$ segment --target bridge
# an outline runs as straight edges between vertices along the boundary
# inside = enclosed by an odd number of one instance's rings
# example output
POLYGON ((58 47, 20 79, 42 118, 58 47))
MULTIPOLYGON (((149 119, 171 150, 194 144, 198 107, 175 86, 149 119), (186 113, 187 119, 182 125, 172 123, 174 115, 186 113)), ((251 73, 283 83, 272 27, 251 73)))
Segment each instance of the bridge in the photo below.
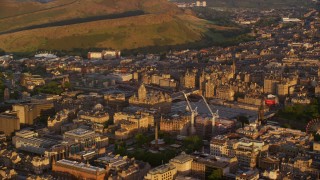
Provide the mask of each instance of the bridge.
POLYGON ((182 100, 180 101, 185 100, 184 92, 187 96, 188 96, 192 94, 200 95, 200 91, 198 90, 188 90, 186 91, 182 91, 171 94, 172 101, 180 100, 182 100))

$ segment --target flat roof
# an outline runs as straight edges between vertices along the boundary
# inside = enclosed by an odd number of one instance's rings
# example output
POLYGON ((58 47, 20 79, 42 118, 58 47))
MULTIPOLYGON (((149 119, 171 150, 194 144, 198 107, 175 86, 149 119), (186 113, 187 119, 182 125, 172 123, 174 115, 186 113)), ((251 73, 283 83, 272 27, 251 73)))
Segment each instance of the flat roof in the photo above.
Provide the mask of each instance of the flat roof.
POLYGON ((193 159, 190 155, 185 154, 181 154, 177 156, 170 160, 170 162, 184 163, 190 161, 194 160, 193 159))
POLYGON ((93 134, 95 132, 91 130, 87 130, 82 128, 77 128, 79 129, 75 129, 70 131, 65 132, 65 134, 69 134, 74 135, 81 136, 89 134, 93 134))
POLYGON ((222 161, 217 160, 219 159, 214 160, 206 157, 206 158, 201 157, 197 156, 195 156, 194 161, 202 163, 212 167, 219 168, 226 168, 230 163, 222 161))
POLYGON ((56 162, 57 165, 67 166, 65 167, 74 168, 85 171, 90 173, 95 174, 98 172, 99 174, 106 173, 106 170, 105 169, 90 165, 90 164, 79 163, 75 161, 65 160, 67 159, 63 159, 56 162))
POLYGON ((167 172, 175 168, 175 166, 171 164, 166 164, 162 165, 150 170, 148 173, 153 174, 162 174, 167 172))

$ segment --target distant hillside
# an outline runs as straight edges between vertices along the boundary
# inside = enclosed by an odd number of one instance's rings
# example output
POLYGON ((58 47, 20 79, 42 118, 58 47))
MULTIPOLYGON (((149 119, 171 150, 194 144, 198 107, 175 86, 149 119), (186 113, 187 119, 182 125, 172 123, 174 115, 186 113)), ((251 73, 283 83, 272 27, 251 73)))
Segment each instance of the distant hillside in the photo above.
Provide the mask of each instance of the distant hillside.
POLYGON ((26 14, 41 11, 48 9, 55 8, 69 4, 71 4, 77 2, 77 0, 54 1, 49 3, 40 3, 35 1, 29 0, 19 0, 21 1, 13 0, 1 0, 0 3, 0 10, 1 8, 0 15, 0 19, 26 14))
POLYGON ((146 47, 182 45, 211 40, 221 42, 225 38, 216 31, 234 30, 230 27, 217 26, 196 17, 191 13, 187 13, 165 0, 57 0, 46 3, 41 3, 29 0, 3 0, 0 4, 0 9, 5 9, 5 12, 0 12, 0 48, 8 52, 33 52, 41 49, 45 50, 70 51, 77 49, 103 48, 126 49, 134 49, 146 47), (14 9, 19 9, 19 11, 11 11, 14 9))
POLYGON ((179 9, 169 3, 165 0, 57 0, 47 3, 41 3, 30 0, 1 0, 0 3, 0 32, 17 29, 34 25, 49 23, 71 19, 92 17, 106 15, 123 13, 129 11, 142 11, 146 13, 178 13, 179 9))
MULTIPOLYGON (((259 9, 270 8, 288 8, 305 6, 306 7, 313 7, 315 4, 311 1, 313 0, 206 0, 209 7, 213 7, 232 8, 255 8, 259 9)), ((196 2, 193 0, 174 0, 172 1, 181 2, 196 2)))

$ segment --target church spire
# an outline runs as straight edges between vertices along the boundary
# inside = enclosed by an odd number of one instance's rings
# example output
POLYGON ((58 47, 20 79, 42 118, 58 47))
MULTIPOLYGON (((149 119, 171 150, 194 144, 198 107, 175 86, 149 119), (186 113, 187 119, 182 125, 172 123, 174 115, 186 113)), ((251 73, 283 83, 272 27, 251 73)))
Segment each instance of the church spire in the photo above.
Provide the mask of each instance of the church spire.
POLYGON ((144 101, 145 100, 147 95, 147 91, 145 85, 142 83, 138 90, 138 98, 140 101, 144 101))
POLYGON ((233 59, 232 70, 233 75, 235 76, 236 72, 236 63, 235 59, 233 59))
MULTIPOLYGON (((156 120, 155 125, 155 145, 157 148, 158 144, 158 123, 156 120)), ((162 114, 161 116, 161 120, 159 121, 162 121, 162 114)))

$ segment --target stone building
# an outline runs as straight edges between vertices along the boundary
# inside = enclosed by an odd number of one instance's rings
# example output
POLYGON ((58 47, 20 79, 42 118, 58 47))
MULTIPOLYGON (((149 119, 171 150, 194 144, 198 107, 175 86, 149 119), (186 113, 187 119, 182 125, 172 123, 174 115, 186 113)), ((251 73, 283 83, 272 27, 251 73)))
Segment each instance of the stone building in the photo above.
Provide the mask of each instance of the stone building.
POLYGON ((172 79, 170 74, 164 74, 160 75, 154 74, 151 77, 151 84, 153 84, 161 87, 170 88, 176 88, 177 86, 177 82, 173 79, 172 79))
POLYGON ((35 154, 44 155, 46 151, 52 147, 53 146, 59 143, 59 141, 58 140, 54 140, 52 139, 39 137, 39 135, 37 132, 26 130, 21 130, 23 131, 16 132, 14 137, 12 139, 12 143, 16 149, 23 151, 29 152, 35 154))
POLYGON ((18 116, 20 120, 20 123, 23 124, 33 125, 34 121, 37 117, 40 117, 41 113, 54 107, 54 105, 52 102, 48 101, 45 102, 37 103, 17 104, 13 105, 13 111, 16 111, 18 116))
POLYGON ((167 118, 165 117, 160 120, 160 131, 166 132, 168 133, 177 134, 186 135, 190 126, 190 116, 186 115, 175 115, 167 118))
POLYGON ((106 112, 102 110, 103 111, 89 111, 78 113, 78 118, 89 122, 94 123, 102 124, 108 121, 109 121, 109 114, 106 112))
POLYGON ((280 96, 286 96, 290 94, 291 90, 290 88, 295 85, 298 84, 298 78, 295 76, 291 76, 286 78, 281 76, 280 76, 269 75, 265 77, 264 82, 264 93, 272 94, 280 96))
POLYGON ((231 171, 229 170, 234 168, 232 167, 236 165, 236 163, 231 163, 226 161, 222 161, 209 156, 205 157, 207 156, 202 157, 200 156, 193 156, 193 159, 191 168, 191 172, 192 176, 197 177, 201 179, 208 179, 210 174, 211 173, 215 171, 218 172, 220 172, 221 176, 221 180, 224 176, 230 172, 231 171))
POLYGON ((215 97, 215 87, 214 83, 209 80, 206 82, 205 82, 204 97, 207 98, 211 98, 215 97))
POLYGON ((298 156, 297 157, 290 159, 286 159, 282 160, 280 167, 280 171, 285 174, 286 173, 291 173, 290 175, 292 179, 296 179, 303 176, 310 177, 310 179, 319 179, 319 175, 320 173, 319 169, 315 168, 312 164, 312 162, 313 160, 308 157, 298 156))
POLYGON ((50 161, 48 157, 47 156, 41 157, 35 156, 37 157, 33 157, 31 162, 33 171, 36 173, 34 174, 44 174, 42 173, 46 170, 49 170, 50 168, 50 161))
POLYGON ((223 157, 234 157, 236 156, 237 140, 230 140, 224 136, 217 136, 213 138, 212 139, 210 143, 210 154, 214 156, 223 157))
POLYGON ((24 73, 21 78, 21 85, 25 87, 30 90, 33 90, 36 86, 40 86, 45 84, 45 80, 39 75, 33 75, 29 73, 24 73))
POLYGON ((214 172, 219 174, 221 176, 216 178, 224 179, 231 173, 235 173, 237 168, 237 163, 236 158, 225 158, 217 157, 206 154, 196 153, 189 155, 182 152, 181 154, 173 158, 169 161, 169 164, 174 165, 177 171, 177 175, 181 177, 185 177, 197 179, 208 179, 210 175, 214 172))
POLYGON ((260 158, 259 156, 258 166, 260 169, 265 170, 275 170, 279 169, 280 165, 280 159, 278 157, 274 156, 261 156, 260 158))
POLYGON ((69 111, 65 109, 61 111, 60 111, 53 117, 49 117, 47 123, 48 129, 52 131, 59 132, 61 131, 61 126, 66 123, 68 122, 68 117, 69 111))
POLYGON ((180 79, 180 83, 181 87, 189 89, 192 89, 196 87, 196 73, 192 72, 191 73, 188 69, 187 71, 180 79))
POLYGON ((170 96, 166 93, 160 91, 156 91, 152 90, 148 91, 147 90, 144 84, 143 84, 139 87, 138 92, 138 93, 129 98, 129 104, 132 105, 140 106, 150 108, 161 109, 159 110, 165 112, 170 111, 171 107, 171 102, 172 100, 170 96))
POLYGON ((14 132, 18 130, 20 130, 20 120, 17 115, 17 112, 13 112, 7 111, 8 112, 1 113, 0 116, 0 131, 5 132, 3 133, 7 136, 9 136, 14 132))
POLYGON ((192 164, 193 160, 193 157, 182 152, 181 154, 175 157, 169 161, 169 163, 175 166, 177 170, 177 171, 180 175, 182 174, 186 175, 190 173, 191 173, 192 164))
POLYGON ((257 169, 250 169, 242 173, 237 173, 236 176, 235 180, 259 180, 260 175, 259 174, 259 170, 257 169))
POLYGON ((114 114, 114 122, 115 124, 120 126, 120 129, 116 130, 115 132, 116 138, 121 139, 126 139, 130 137, 134 132, 138 132, 139 131, 143 132, 154 126, 154 116, 151 114, 147 112, 137 112, 133 114, 120 112, 118 112, 114 114))
POLYGON ((103 136, 93 131, 80 128, 69 131, 68 131, 63 134, 63 138, 65 141, 69 141, 77 143, 80 143, 80 146, 81 150, 89 149, 94 148, 100 149, 105 148, 108 144, 109 140, 108 137, 103 136))
POLYGON ((133 158, 129 158, 126 156, 115 155, 111 153, 108 153, 108 154, 95 160, 95 164, 100 167, 106 169, 108 178, 111 179, 119 179, 130 180, 143 179, 143 178, 151 168, 151 167, 148 163, 136 160, 133 158))
POLYGON ((0 167, 0 179, 5 180, 15 179, 19 177, 17 175, 19 174, 13 169, 7 169, 6 167, 2 167, 1 169, 0 167))
POLYGON ((277 77, 271 76, 267 76, 269 77, 265 77, 264 82, 264 93, 272 94, 276 94, 277 90, 277 83, 279 83, 279 79, 275 78, 277 77))
POLYGON ((170 180, 174 179, 177 174, 177 169, 174 165, 170 164, 165 164, 160 166, 159 166, 150 170, 144 178, 146 180, 170 180))
POLYGON ((226 86, 221 86, 217 87, 216 92, 216 98, 229 101, 233 101, 234 99, 235 91, 230 88, 229 86, 225 85, 226 86))
POLYGON ((196 134, 201 137, 206 139, 210 139, 212 136, 214 124, 213 126, 212 118, 208 116, 197 116, 195 120, 195 124, 196 134))
POLYGON ((255 93, 247 93, 249 94, 244 94, 246 95, 242 98, 240 97, 236 100, 241 103, 248 104, 252 105, 259 106, 261 102, 261 98, 262 98, 261 94, 255 93))
POLYGON ((236 157, 238 161, 238 163, 241 167, 254 168, 257 166, 258 161, 258 157, 262 152, 266 152, 268 150, 269 146, 263 142, 261 141, 252 140, 245 138, 243 138, 239 140, 229 140, 228 138, 221 136, 217 136, 212 139, 210 145, 210 154, 217 156, 224 157, 236 157))
POLYGON ((54 177, 58 178, 67 179, 79 179, 86 180, 84 179, 100 180, 104 180, 106 174, 106 170, 105 169, 89 165, 90 164, 79 163, 75 161, 71 161, 64 159, 59 161, 52 163, 52 170, 54 177))

